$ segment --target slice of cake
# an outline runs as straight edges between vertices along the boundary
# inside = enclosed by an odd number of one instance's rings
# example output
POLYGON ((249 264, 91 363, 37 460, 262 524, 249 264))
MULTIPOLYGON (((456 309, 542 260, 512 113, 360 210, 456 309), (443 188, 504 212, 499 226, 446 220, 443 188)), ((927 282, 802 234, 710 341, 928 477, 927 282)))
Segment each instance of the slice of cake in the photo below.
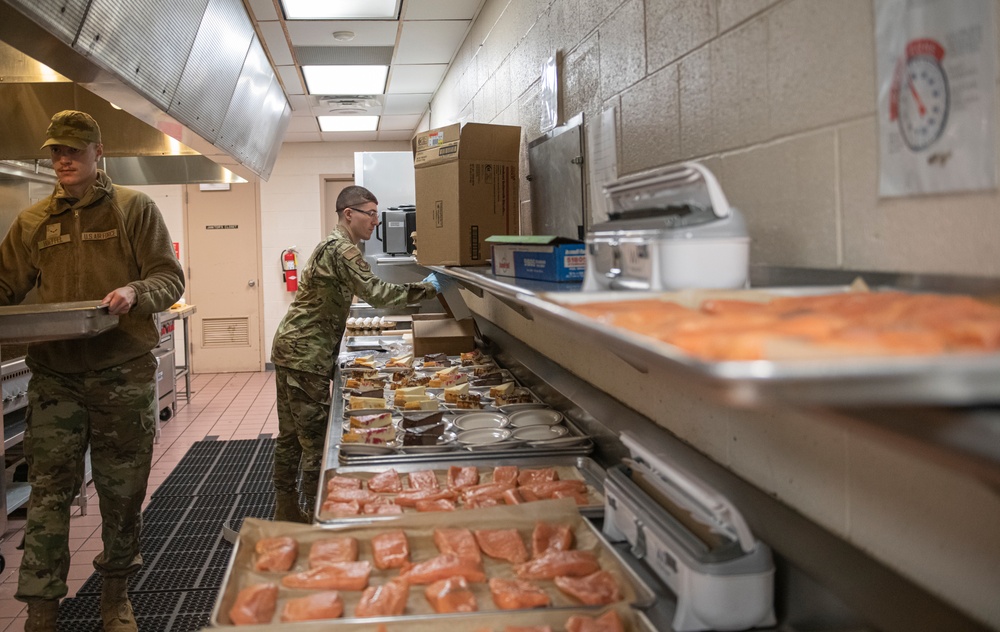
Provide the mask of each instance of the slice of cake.
POLYGON ((413 353, 391 357, 385 367, 406 368, 411 367, 414 359, 413 353))
POLYGON ((428 383, 428 387, 447 387, 462 383, 467 382, 468 378, 465 374, 458 371, 458 367, 451 367, 440 370, 435 373, 428 383))
POLYGON ((502 384, 505 381, 502 373, 498 371, 494 371, 486 374, 480 377, 477 377, 472 380, 472 385, 477 387, 484 386, 494 386, 502 384))
POLYGON ((435 445, 440 442, 448 424, 443 422, 439 422, 429 426, 423 426, 417 429, 401 432, 402 442, 404 446, 415 446, 435 445))
POLYGON ((503 405, 521 403, 531 403, 535 401, 531 393, 527 388, 517 387, 506 393, 497 396, 494 403, 498 406, 503 405))
POLYGON ((426 387, 421 385, 417 386, 405 387, 397 387, 394 392, 394 401, 395 405, 400 406, 404 404, 408 401, 413 401, 417 399, 427 399, 426 387))
POLYGON ((443 421, 443 411, 423 411, 419 412, 405 412, 399 425, 405 429, 417 429, 434 425, 439 424, 443 421))
POLYGON ((479 349, 476 349, 471 352, 462 352, 460 355, 460 361, 463 366, 482 364, 486 357, 479 349))
POLYGON ((354 410, 363 409, 387 408, 386 400, 382 397, 365 397, 351 396, 349 402, 350 409, 354 410))
POLYGON ((425 399, 411 400, 406 402, 403 407, 404 410, 438 410, 440 406, 437 400, 427 398, 425 399))
POLYGON ((392 421, 391 413, 386 412, 369 415, 355 415, 350 417, 350 426, 353 428, 365 429, 366 428, 376 428, 385 427, 391 425, 392 421))
POLYGON ((450 403, 456 403, 460 395, 467 395, 469 392, 469 386, 468 382, 463 383, 444 388, 444 401, 450 403))
POLYGON ((394 426, 390 425, 389 426, 372 428, 353 428, 342 436, 342 443, 359 443, 373 445, 383 445, 393 441, 396 437, 396 430, 394 426))
POLYGON ((481 401, 481 396, 476 393, 460 394, 455 403, 456 407, 460 409, 481 409, 484 407, 481 401))
POLYGON ((373 368, 376 366, 375 363, 374 355, 368 355, 355 358, 350 366, 364 368, 373 368))
POLYGON ((382 388, 361 387, 350 392, 350 395, 365 398, 382 398, 384 395, 384 389, 382 388))
POLYGON ((513 392, 516 383, 512 382, 507 382, 491 387, 489 393, 490 397, 496 398, 505 396, 513 392))
POLYGON ((451 362, 445 353, 432 353, 430 354, 426 354, 423 358, 423 367, 447 367, 451 365, 451 362))

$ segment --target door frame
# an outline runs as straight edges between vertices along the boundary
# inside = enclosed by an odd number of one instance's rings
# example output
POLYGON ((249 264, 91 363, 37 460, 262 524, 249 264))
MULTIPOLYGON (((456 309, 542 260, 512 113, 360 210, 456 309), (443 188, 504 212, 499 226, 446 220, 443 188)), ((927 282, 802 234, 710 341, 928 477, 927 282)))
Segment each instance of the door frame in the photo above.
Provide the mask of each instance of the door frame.
MULTIPOLYGON (((353 185, 357 181, 354 173, 336 173, 332 174, 319 174, 320 202, 321 242, 336 226, 328 226, 326 212, 327 207, 326 192, 326 183, 333 181, 348 181, 353 185)), ((335 206, 336 199, 329 202, 335 206)))

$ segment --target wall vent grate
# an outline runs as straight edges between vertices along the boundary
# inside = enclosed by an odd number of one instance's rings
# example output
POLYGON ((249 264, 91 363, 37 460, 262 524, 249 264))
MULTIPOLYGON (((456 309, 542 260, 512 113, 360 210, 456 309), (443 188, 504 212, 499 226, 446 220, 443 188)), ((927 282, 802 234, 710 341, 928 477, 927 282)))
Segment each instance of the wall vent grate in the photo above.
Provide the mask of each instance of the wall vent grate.
POLYGON ((204 319, 202 323, 202 348, 250 347, 249 328, 249 317, 234 317, 232 318, 224 318, 204 319))

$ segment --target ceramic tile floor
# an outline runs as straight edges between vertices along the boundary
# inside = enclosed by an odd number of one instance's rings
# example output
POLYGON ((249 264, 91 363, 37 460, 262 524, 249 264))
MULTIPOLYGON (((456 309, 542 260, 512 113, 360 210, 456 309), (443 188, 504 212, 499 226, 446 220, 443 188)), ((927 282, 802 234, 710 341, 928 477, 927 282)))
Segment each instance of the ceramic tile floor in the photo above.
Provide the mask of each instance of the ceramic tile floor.
MULTIPOLYGON (((155 449, 146 501, 171 472, 193 443, 212 436, 220 440, 255 439, 262 434, 277 435, 277 419, 273 371, 256 373, 198 374, 192 377, 192 396, 189 404, 182 396, 178 401, 176 415, 162 425, 160 437, 155 449)), ((102 548, 100 533, 101 522, 96 492, 91 482, 87 487, 87 512, 84 516, 80 507, 73 506, 71 513, 70 547, 72 559, 68 577, 69 597, 73 596, 93 572, 92 560, 102 548)), ((25 605, 12 597, 16 593, 18 567, 23 553, 17 547, 23 538, 24 512, 22 508, 11 515, 0 546, 6 565, 0 576, 0 632, 22 632, 26 615, 25 605)))

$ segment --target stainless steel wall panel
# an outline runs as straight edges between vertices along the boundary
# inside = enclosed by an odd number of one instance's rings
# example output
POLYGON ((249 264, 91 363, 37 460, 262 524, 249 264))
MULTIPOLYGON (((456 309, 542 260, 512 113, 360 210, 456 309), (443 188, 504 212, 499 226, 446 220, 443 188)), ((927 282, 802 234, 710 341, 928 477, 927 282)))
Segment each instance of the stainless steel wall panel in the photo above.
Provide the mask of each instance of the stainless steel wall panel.
POLYGON ((20 11, 66 44, 72 44, 75 40, 86 15, 90 0, 7 0, 7 4, 20 11))
POLYGON ((237 0, 209 0, 201 25, 194 42, 168 113, 185 122, 200 135, 214 143, 217 138, 242 69, 250 44, 254 37, 253 27, 241 3, 237 0))
POLYGON ((172 101, 199 29, 208 0, 178 0, 168 3, 157 0, 133 0, 127 3, 116 0, 93 0, 75 45, 76 49, 94 57, 107 69, 113 72, 165 112, 172 101))
POLYGON ((282 87, 276 75, 271 81, 262 106, 261 125, 256 128, 250 140, 250 157, 247 165, 256 171, 261 172, 267 166, 270 152, 280 148, 281 141, 290 116, 290 108, 287 104, 282 87))
POLYGON ((260 42, 255 35, 252 41, 231 101, 215 144, 228 152, 242 162, 246 162, 251 152, 251 136, 257 133, 257 126, 263 123, 261 117, 268 90, 274 75, 260 42))

